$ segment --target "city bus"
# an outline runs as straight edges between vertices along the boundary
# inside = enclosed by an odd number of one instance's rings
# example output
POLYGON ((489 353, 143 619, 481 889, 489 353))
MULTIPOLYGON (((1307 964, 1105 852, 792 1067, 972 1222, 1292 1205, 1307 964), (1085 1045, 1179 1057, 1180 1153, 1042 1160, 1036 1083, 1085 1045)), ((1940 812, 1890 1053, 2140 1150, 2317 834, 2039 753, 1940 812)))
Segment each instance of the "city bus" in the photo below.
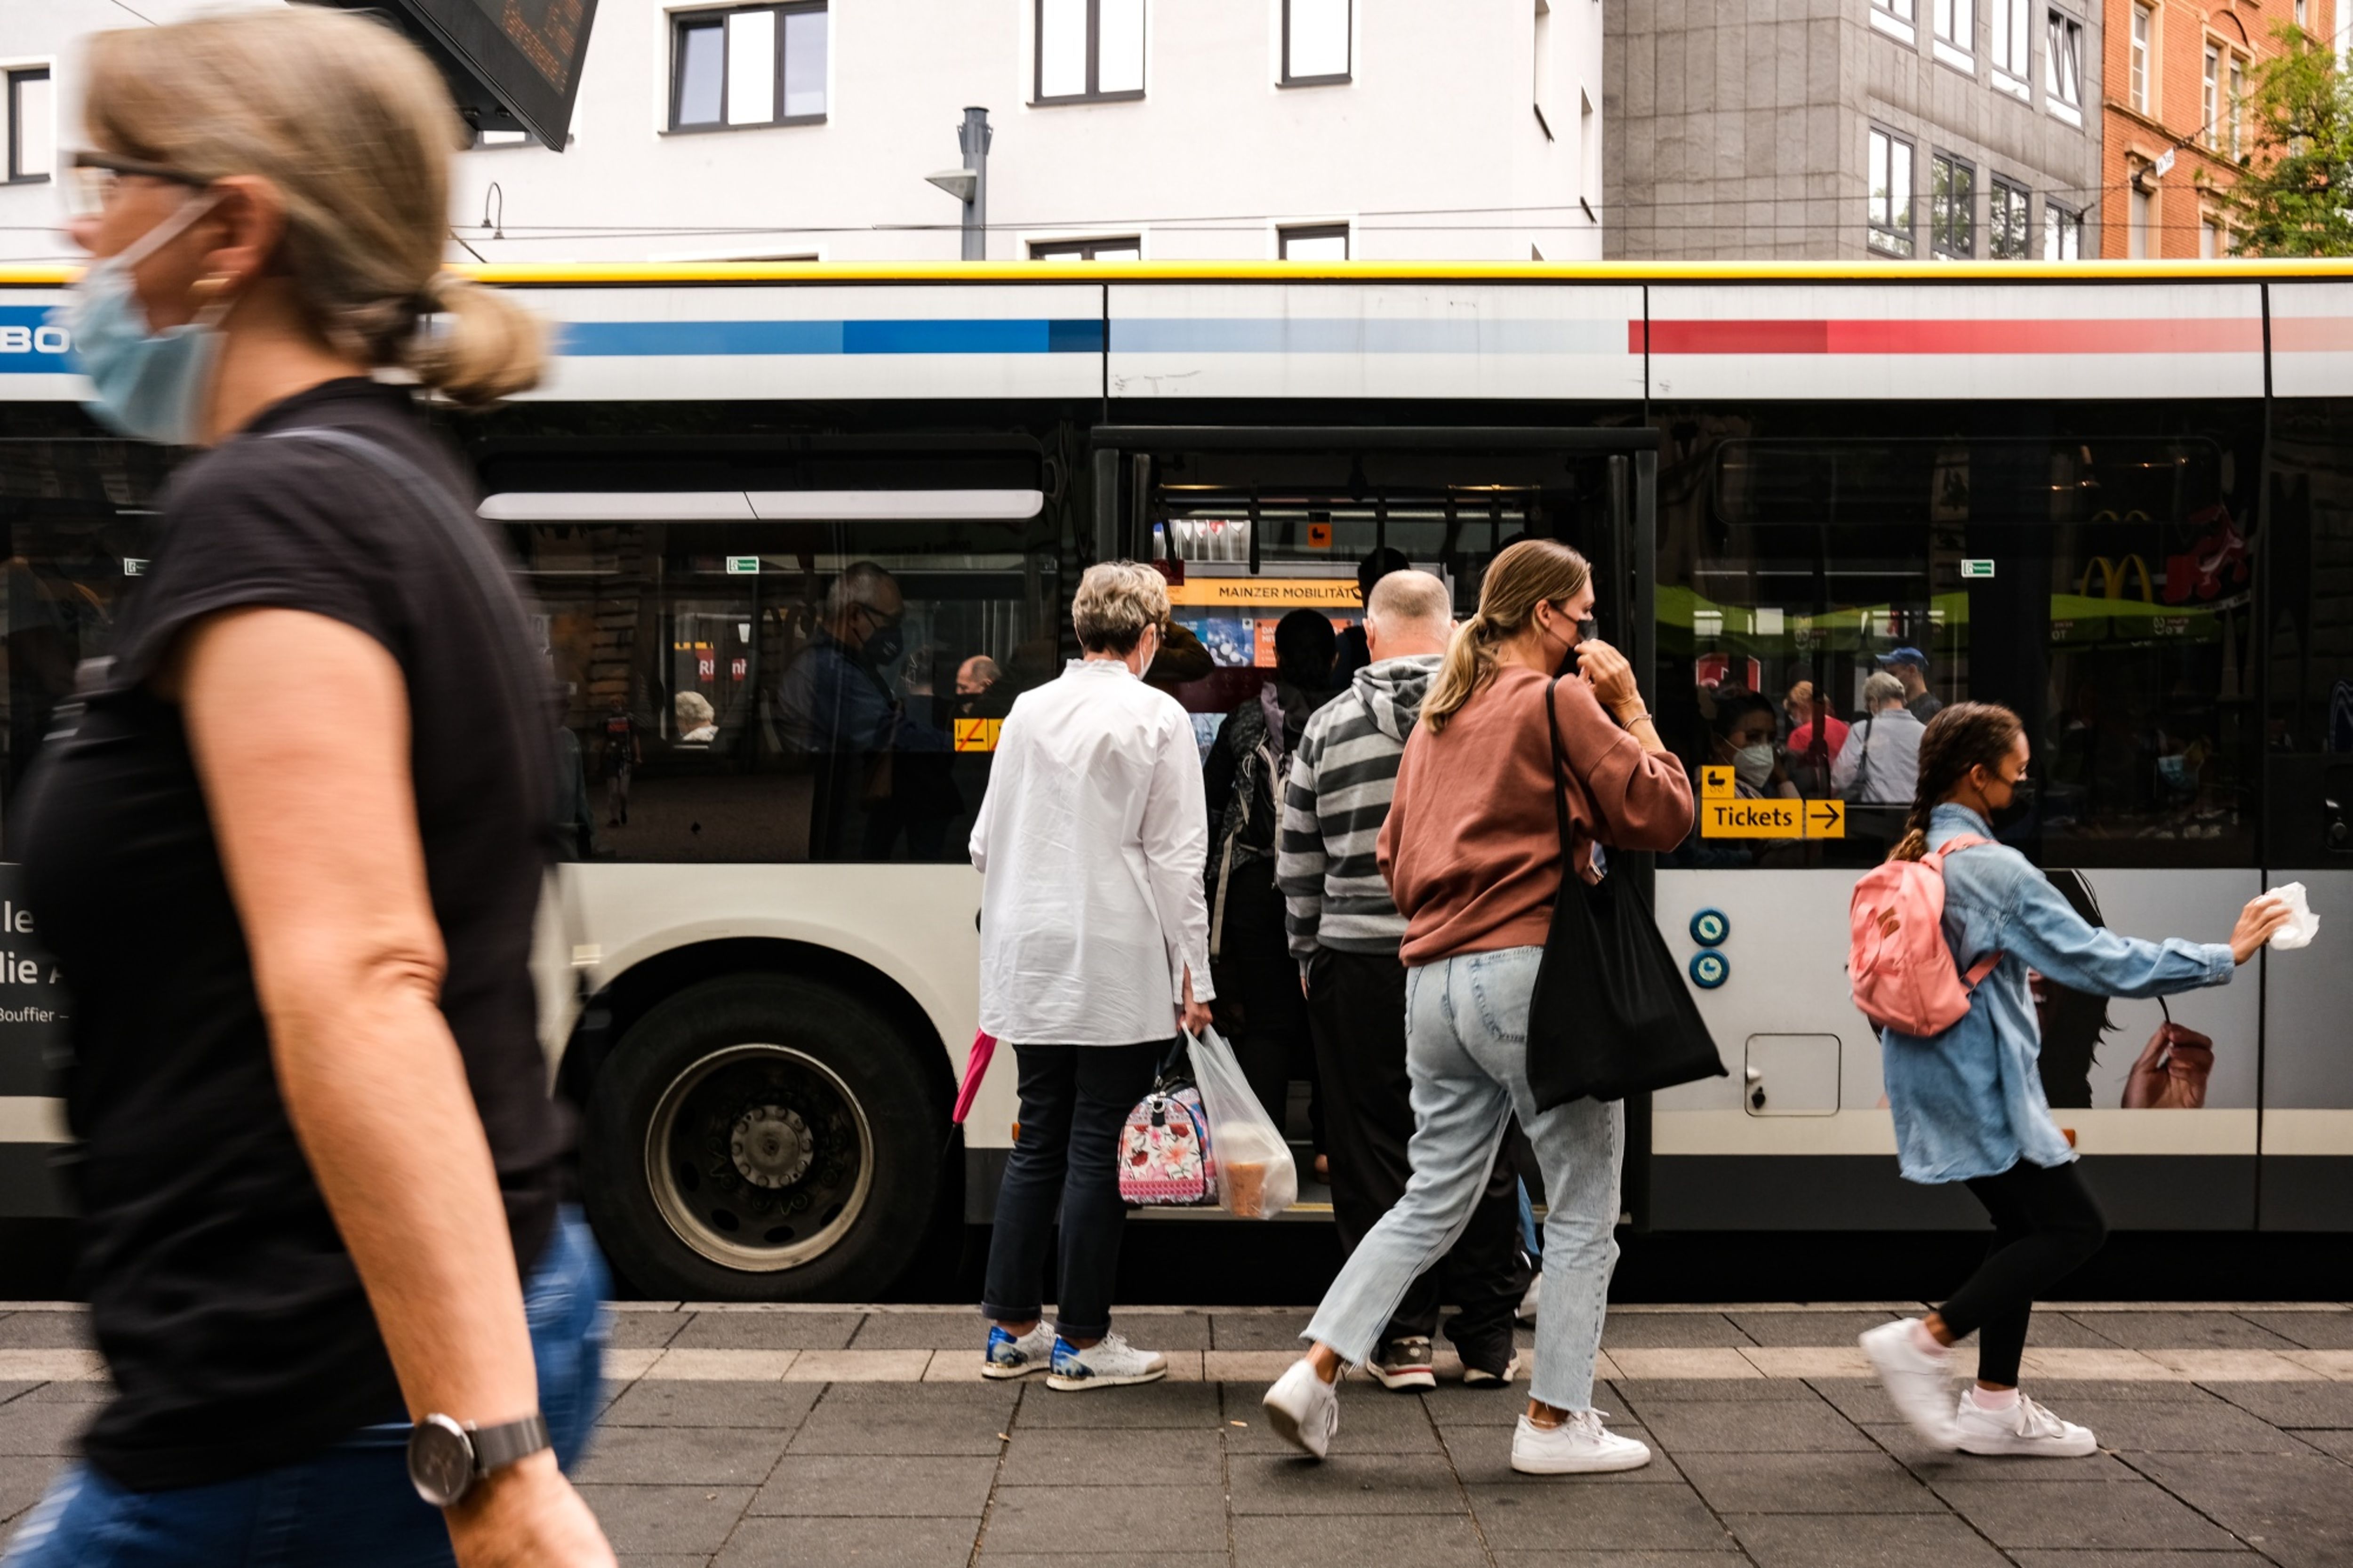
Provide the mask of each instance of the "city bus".
MULTIPOLYGON (((1266 678, 1272 621, 1302 605, 1353 620, 1357 562, 1386 549, 1443 574, 1467 614, 1488 561, 1516 537, 1567 539, 1596 564, 1602 634, 1630 652, 1695 790, 1700 826, 1678 851, 1615 860, 1648 894, 1729 1071, 1631 1107, 1625 1225, 1651 1232, 1896 1230, 1978 1224, 1963 1194, 1900 1182, 1874 1041, 1843 975, 1848 889, 1902 828, 1904 803, 1856 764, 1943 701, 1999 700, 2023 715, 2034 745, 2031 798, 2000 829, 2090 918, 2135 935, 2219 938, 2259 889, 2300 880, 2327 923, 2353 911, 2353 269, 2329 264, 1496 265, 1398 264, 675 265, 487 268, 551 321, 558 351, 544 385, 490 413, 440 416, 522 571, 562 709, 565 848, 540 923, 551 1080, 581 1106, 582 1183, 596 1232, 631 1285, 654 1297, 746 1300, 871 1298, 903 1270, 936 1222, 987 1223, 1016 1122, 1013 1073, 1001 1063, 959 1133, 948 1110, 976 1028, 978 882, 965 847, 1005 711, 1073 655, 1069 600, 1088 562, 1156 559, 1208 661, 1170 684, 1204 743, 1266 678)), ((2040 988, 2045 1091, 2116 1225, 2169 1231, 2353 1229, 2353 1073, 2338 930, 2314 952, 2274 955, 2242 983, 2156 1004, 2040 988)), ((5 751, 0 810, 145 569, 169 452, 112 439, 85 416, 55 306, 67 272, 0 273, 0 523, 7 536, 5 751)), ((0 1215, 58 1215, 69 987, 38 956, 38 912, 0 890, 0 1215)))

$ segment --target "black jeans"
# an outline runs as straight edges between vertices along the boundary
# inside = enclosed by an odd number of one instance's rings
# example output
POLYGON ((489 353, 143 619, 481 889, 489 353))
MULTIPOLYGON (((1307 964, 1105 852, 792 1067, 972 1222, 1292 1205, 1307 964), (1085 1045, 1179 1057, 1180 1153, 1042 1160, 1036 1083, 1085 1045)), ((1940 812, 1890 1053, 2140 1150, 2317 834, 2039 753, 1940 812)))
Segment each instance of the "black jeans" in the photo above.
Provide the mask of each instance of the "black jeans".
POLYGON ((1314 1084, 1309 1109, 1314 1149, 1326 1152, 1324 1105, 1306 1004, 1300 987, 1297 960, 1289 952, 1282 897, 1273 883, 1273 862, 1251 859, 1233 866, 1225 893, 1218 976, 1224 1016, 1232 1021, 1229 1042, 1257 1098, 1279 1130, 1286 1131, 1290 1085, 1295 1077, 1306 1077, 1314 1084))
POLYGON ((1019 1322, 1039 1317, 1047 1249, 1060 1210, 1056 1331, 1067 1339, 1093 1339, 1107 1332, 1125 1209, 1118 1191, 1116 1158, 1120 1132, 1130 1111, 1150 1089, 1168 1041, 1117 1046, 1013 1046, 1018 1062, 1019 1131, 1000 1186, 986 1276, 983 1314, 995 1321, 1019 1322))
POLYGON ((1954 1338, 1978 1331, 1978 1381, 1998 1385, 2016 1384, 2034 1296, 2073 1271, 2098 1250, 2107 1235, 2104 1217, 2083 1182, 2076 1162, 2045 1168, 2022 1159, 2000 1174, 1966 1183, 1995 1221, 1995 1235, 1986 1260, 1938 1312, 1954 1338))
MULTIPOLYGON (((1345 1252, 1353 1252, 1359 1240, 1402 1197, 1411 1173, 1407 1149, 1415 1126, 1407 1062, 1405 969, 1395 953, 1366 954, 1323 950, 1311 962, 1308 1003, 1327 1107, 1326 1123, 1335 1218, 1345 1252)), ((1448 1338, 1484 1366, 1500 1367, 1511 1355, 1514 1312, 1528 1284, 1528 1269, 1520 1251, 1516 1174, 1506 1160, 1497 1158, 1472 1218, 1451 1253, 1415 1280, 1397 1310, 1383 1339, 1432 1335, 1443 1292, 1461 1309, 1447 1327, 1448 1338)))

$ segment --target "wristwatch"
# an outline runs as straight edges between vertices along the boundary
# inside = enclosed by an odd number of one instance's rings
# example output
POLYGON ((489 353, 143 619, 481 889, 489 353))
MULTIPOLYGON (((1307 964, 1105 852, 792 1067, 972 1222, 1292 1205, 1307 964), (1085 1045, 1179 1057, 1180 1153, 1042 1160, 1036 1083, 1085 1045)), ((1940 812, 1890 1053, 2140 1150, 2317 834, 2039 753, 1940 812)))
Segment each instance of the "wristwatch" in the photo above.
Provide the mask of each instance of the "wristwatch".
POLYGON ((549 1429, 541 1414, 485 1428, 460 1423, 447 1415, 427 1414, 415 1423, 406 1448, 407 1473, 418 1495, 429 1504, 446 1509, 456 1505, 467 1495, 478 1479, 553 1446, 549 1429))

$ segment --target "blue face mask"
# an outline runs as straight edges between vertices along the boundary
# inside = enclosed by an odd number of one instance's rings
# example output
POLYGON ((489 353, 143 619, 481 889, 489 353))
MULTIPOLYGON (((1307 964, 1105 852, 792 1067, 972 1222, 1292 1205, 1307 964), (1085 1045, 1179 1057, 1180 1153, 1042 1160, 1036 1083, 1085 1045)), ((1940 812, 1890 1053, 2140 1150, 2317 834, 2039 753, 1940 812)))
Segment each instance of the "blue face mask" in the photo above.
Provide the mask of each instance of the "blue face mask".
POLYGON ((133 268, 185 230, 213 205, 213 198, 197 195, 125 250, 94 264, 73 288, 57 322, 71 334, 73 361, 92 384, 95 396, 86 406, 101 423, 132 438, 170 445, 191 445, 199 438, 221 341, 217 324, 234 300, 224 300, 207 306, 194 321, 153 333, 136 291, 133 268))

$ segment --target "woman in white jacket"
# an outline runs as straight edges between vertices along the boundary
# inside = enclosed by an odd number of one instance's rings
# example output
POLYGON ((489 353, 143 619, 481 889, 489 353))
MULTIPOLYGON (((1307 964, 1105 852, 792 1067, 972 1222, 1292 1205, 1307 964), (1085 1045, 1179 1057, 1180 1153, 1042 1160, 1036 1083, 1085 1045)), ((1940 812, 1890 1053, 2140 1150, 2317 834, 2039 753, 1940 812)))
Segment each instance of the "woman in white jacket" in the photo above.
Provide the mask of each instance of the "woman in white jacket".
POLYGON ((1050 1388, 1079 1390, 1155 1381, 1167 1373, 1166 1357, 1134 1348, 1110 1329, 1110 1304, 1124 1215, 1114 1163, 1120 1130, 1179 1027, 1198 1031, 1210 1022, 1204 868, 1208 833, 1202 774, 1189 717, 1174 698, 1143 683, 1168 619, 1169 598, 1156 570, 1117 561, 1089 568, 1073 599, 1073 624, 1083 653, 1054 682, 1021 695, 1004 721, 988 785, 971 838, 972 864, 985 875, 981 914, 980 1028, 1013 1048, 1019 1067, 1020 1130, 1000 1185, 982 1308, 991 1322, 982 1373, 1001 1379, 1048 1371, 1050 1388), (1040 1321, 1039 1284, 1060 1209, 1058 1321, 1040 1321))

